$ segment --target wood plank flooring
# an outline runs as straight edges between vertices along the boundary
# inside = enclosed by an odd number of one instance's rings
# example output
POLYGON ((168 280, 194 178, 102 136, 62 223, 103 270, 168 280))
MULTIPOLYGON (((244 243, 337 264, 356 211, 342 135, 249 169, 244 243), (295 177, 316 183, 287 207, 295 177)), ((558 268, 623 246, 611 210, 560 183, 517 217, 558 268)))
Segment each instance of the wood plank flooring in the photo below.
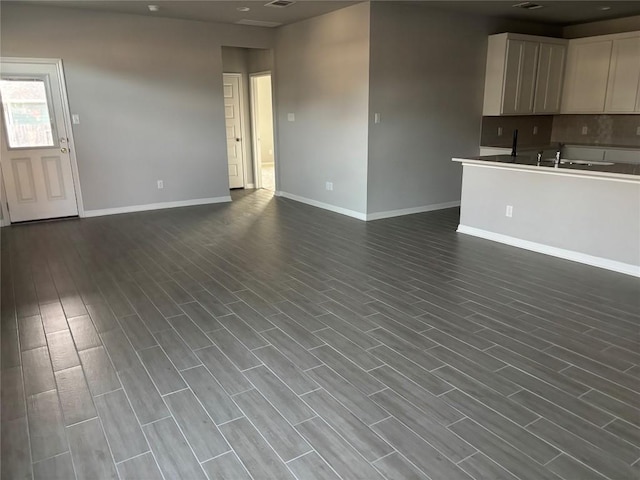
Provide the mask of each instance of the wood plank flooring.
POLYGON ((455 233, 459 211, 453 209, 365 223, 258 191, 235 192, 229 204, 15 226, 2 229, 1 307, 2 479, 219 479, 497 479, 632 480, 640 477, 640 280, 455 233))

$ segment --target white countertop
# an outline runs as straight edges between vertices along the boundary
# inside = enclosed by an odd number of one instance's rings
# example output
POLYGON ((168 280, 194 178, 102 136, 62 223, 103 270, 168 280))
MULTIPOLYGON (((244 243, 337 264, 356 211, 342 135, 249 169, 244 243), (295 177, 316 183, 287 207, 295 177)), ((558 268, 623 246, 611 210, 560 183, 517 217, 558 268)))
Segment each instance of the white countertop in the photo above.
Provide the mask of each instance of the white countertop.
POLYGON ((515 159, 509 155, 492 155, 463 158, 453 157, 452 161, 484 168, 493 168, 517 170, 540 174, 558 175, 575 177, 594 178, 605 180, 618 181, 633 183, 640 183, 640 165, 618 163, 608 166, 595 166, 568 164, 564 164, 557 167, 536 164, 535 156, 529 155, 518 155, 515 159))

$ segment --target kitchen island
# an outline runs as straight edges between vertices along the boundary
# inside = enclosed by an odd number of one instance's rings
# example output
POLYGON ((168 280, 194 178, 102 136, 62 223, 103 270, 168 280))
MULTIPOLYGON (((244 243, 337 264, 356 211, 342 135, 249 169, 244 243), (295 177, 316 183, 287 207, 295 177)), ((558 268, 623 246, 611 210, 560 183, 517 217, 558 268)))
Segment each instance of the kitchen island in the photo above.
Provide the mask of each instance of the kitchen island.
POLYGON ((451 159, 463 165, 461 209, 459 232, 635 276, 640 276, 640 163, 592 162, 567 158, 555 167, 553 159, 538 161, 535 151, 516 156, 498 155, 451 159))

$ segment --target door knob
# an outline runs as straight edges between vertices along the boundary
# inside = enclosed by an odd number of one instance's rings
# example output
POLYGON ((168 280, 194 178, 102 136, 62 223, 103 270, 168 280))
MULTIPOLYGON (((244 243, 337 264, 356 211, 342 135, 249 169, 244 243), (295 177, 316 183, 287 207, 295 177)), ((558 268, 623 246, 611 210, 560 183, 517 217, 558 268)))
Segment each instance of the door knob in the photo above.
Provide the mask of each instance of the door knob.
POLYGON ((62 153, 67 153, 67 148, 64 147, 60 149, 62 153))
POLYGON ((236 138, 236 142, 240 142, 241 139, 240 138, 236 138))

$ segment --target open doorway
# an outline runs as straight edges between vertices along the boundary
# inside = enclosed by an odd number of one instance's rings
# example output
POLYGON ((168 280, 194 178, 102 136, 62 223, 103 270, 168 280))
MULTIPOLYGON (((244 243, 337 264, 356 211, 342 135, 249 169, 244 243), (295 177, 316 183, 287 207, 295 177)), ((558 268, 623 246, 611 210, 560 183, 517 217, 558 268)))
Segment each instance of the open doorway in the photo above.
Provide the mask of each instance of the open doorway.
POLYGON ((275 191, 275 166, 274 143, 272 85, 271 72, 264 72, 250 75, 251 112, 255 179, 256 188, 260 188, 275 191))
POLYGON ((262 49, 222 46, 222 56, 224 101, 229 172, 229 189, 265 189, 275 192, 277 182, 274 140, 273 104, 271 78, 273 70, 273 51, 269 49, 262 49))

